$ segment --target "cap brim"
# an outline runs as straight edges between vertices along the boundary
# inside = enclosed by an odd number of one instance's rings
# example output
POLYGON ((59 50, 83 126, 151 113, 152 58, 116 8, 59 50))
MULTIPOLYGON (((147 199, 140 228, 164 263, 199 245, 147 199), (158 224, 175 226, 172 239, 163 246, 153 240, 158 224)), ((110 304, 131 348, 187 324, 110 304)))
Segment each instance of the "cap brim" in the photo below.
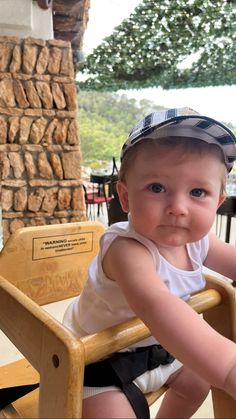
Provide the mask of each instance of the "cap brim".
POLYGON ((198 115, 189 115, 185 116, 177 116, 161 122, 156 123, 155 117, 149 123, 142 127, 141 123, 137 125, 131 133, 127 141, 124 145, 122 150, 121 159, 122 159, 127 150, 135 144, 145 138, 150 138, 155 139, 173 136, 193 138, 197 138, 210 144, 215 144, 220 147, 223 153, 226 165, 228 170, 231 170, 234 160, 236 160, 236 139, 233 133, 227 127, 211 118, 198 115))

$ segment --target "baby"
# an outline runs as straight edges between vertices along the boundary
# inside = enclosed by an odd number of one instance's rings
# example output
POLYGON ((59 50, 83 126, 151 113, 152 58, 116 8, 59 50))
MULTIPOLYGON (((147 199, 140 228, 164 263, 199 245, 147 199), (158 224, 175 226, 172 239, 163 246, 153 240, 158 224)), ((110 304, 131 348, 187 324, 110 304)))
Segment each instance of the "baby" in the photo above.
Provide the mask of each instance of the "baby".
POLYGON ((211 385, 223 389, 236 399, 236 345, 213 330, 186 302, 191 294, 203 289, 205 285, 203 266, 236 280, 236 247, 220 240, 210 231, 215 218, 217 209, 224 201, 226 178, 236 159, 236 140, 234 134, 221 123, 187 108, 165 110, 150 114, 133 129, 122 149, 120 173, 117 189, 123 210, 128 213, 128 221, 112 224, 101 238, 99 254, 91 263, 86 284, 82 293, 67 310, 64 317, 64 324, 79 336, 90 334, 137 316, 148 326, 152 336, 110 357, 86 367, 83 412, 83 418, 145 418, 150 416, 144 394, 159 388, 166 382, 168 387, 156 418, 189 418, 195 413, 206 397, 211 385))

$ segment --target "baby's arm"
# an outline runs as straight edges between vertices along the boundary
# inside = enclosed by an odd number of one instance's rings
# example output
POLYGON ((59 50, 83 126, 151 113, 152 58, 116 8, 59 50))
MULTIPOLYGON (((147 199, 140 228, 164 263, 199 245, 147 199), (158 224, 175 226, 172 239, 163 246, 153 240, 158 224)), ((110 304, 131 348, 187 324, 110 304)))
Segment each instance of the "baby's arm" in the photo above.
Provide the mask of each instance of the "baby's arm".
POLYGON ((210 232, 209 237, 209 249, 207 257, 203 265, 231 279, 236 280, 236 246, 226 243, 220 239, 216 237, 216 235, 210 232))
POLYGON ((104 258, 103 269, 109 278, 118 282, 130 306, 137 316, 142 319, 153 335, 166 349, 183 363, 200 375, 212 385, 226 390, 236 399, 236 345, 216 332, 187 304, 177 297, 171 294, 161 279, 156 273, 153 258, 147 249, 135 240, 119 237, 113 242, 104 258))

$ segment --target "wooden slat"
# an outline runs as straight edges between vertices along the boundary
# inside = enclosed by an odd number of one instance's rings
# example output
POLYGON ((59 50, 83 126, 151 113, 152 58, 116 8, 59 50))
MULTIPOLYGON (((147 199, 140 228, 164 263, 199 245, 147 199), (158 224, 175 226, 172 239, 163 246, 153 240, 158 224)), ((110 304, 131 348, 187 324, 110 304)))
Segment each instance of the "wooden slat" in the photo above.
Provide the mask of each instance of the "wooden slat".
POLYGON ((20 360, 4 365, 0 367, 0 388, 8 387, 13 386, 24 385, 29 383, 33 384, 39 382, 40 378, 39 374, 25 358, 20 359, 20 360))
MULTIPOLYGON (((85 360, 86 364, 96 361, 109 354, 120 350, 150 336, 150 332, 146 326, 138 319, 135 318, 124 323, 112 327, 103 331, 87 336, 80 338, 84 345, 85 349, 85 360)), ((201 313, 221 303, 221 296, 219 292, 213 289, 202 292, 191 297, 188 303, 195 310, 199 313, 201 313)))

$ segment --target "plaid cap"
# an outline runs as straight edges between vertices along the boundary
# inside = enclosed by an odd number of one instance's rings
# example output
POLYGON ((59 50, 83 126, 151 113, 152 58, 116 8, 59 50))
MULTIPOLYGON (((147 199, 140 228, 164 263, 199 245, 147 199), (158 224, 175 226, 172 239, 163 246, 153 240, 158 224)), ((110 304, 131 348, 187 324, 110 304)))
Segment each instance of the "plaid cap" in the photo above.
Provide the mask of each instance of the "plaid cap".
POLYGON ((169 109, 151 113, 142 120, 134 127, 122 148, 121 155, 121 161, 128 150, 134 145, 144 139, 153 139, 164 138, 172 136, 195 138, 205 141, 205 142, 215 144, 219 146, 223 152, 226 166, 229 172, 231 170, 236 159, 236 137, 230 129, 221 123, 209 117, 200 115, 199 113, 188 107, 182 107, 184 108, 169 109))

